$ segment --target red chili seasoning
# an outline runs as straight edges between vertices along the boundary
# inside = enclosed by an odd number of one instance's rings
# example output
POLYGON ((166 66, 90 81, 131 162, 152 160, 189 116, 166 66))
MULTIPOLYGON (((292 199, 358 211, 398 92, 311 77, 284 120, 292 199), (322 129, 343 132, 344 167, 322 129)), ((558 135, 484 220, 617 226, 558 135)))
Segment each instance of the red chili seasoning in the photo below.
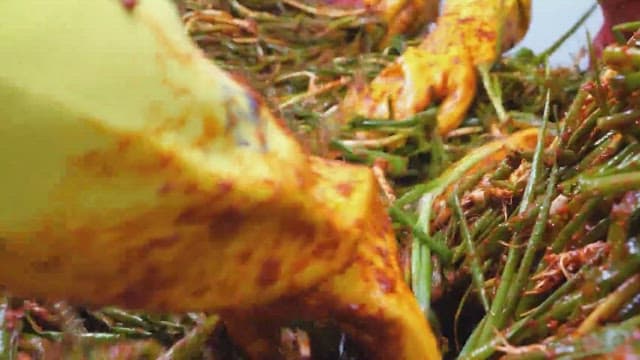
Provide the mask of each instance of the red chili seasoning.
POLYGON ((132 11, 135 7, 137 4, 137 0, 121 0, 121 3, 127 10, 132 11))

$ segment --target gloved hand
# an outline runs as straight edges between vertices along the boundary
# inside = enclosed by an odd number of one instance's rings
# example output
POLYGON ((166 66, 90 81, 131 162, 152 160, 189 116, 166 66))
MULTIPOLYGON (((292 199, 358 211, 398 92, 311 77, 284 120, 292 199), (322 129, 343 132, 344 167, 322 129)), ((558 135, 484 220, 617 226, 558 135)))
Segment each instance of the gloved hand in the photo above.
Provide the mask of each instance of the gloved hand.
POLYGON ((446 4, 443 14, 439 17, 436 27, 423 41, 419 46, 410 48, 392 64, 383 70, 369 85, 352 88, 342 105, 340 115, 342 121, 347 121, 355 115, 360 115, 372 118, 389 118, 392 114, 395 119, 402 119, 422 110, 433 102, 442 101, 438 116, 438 130, 443 134, 456 128, 460 123, 476 92, 476 67, 485 64, 491 64, 498 56, 499 33, 503 34, 500 49, 507 49, 524 36, 529 24, 530 0, 506 0, 501 10, 499 0, 480 0, 471 2, 463 0, 449 0, 446 4))

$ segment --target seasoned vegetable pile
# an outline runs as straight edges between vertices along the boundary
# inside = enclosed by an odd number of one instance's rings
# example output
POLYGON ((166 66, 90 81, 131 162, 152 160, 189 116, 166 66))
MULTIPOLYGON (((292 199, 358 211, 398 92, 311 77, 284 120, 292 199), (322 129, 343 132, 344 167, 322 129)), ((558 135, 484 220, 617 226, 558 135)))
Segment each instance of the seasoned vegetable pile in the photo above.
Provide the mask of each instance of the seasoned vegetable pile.
MULTIPOLYGON (((375 47, 384 35, 384 26, 366 12, 299 5, 297 1, 209 0, 177 0, 187 31, 210 59, 265 96, 272 111, 282 118, 312 153, 371 166, 378 180, 396 232, 405 277, 438 337, 445 357, 466 359, 559 357, 573 359, 610 354, 639 356, 640 346, 640 40, 634 37, 604 50, 600 57, 590 52, 592 69, 551 68, 545 57, 558 46, 550 43, 550 51, 537 55, 526 49, 500 59, 489 72, 482 73, 482 88, 461 127, 441 136, 436 130, 436 106, 403 120, 355 118, 344 125, 333 120, 336 109, 349 88, 370 80, 415 40, 396 37, 384 50, 375 47)), ((0 303, 0 359, 85 359, 233 359, 242 358, 215 314, 154 314, 127 312, 116 308, 95 310, 6 297, 0 303)), ((287 359, 322 358, 357 359, 358 350, 347 336, 327 325, 300 322, 282 329, 282 352, 287 359)))

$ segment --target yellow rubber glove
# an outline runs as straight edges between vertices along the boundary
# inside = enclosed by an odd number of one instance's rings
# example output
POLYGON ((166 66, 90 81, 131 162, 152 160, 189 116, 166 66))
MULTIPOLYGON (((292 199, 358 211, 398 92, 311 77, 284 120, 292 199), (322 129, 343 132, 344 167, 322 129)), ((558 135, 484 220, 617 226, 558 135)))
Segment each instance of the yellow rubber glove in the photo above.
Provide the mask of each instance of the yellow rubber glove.
POLYGON ((456 128, 460 123, 475 95, 476 89, 476 66, 491 64, 498 56, 499 33, 502 33, 501 50, 507 49, 524 36, 528 27, 530 11, 530 0, 448 0, 435 28, 418 47, 411 47, 392 64, 383 70, 368 86, 352 88, 342 105, 340 117, 346 122, 355 115, 361 115, 373 118, 389 118, 392 114, 395 119, 403 119, 424 109, 435 101, 441 101, 438 117, 438 130, 443 134, 456 128))
POLYGON ((369 206, 371 210, 370 217, 364 225, 365 233, 359 243, 357 253, 352 264, 339 275, 329 278, 319 286, 292 298, 286 298, 267 305, 255 307, 249 311, 230 311, 222 313, 232 337, 255 359, 272 359, 278 344, 278 328, 287 324, 287 319, 318 320, 331 320, 350 335, 360 345, 366 359, 397 359, 402 360, 425 359, 440 359, 440 354, 435 340, 425 321, 425 316, 416 306, 416 301, 404 282, 396 258, 397 254, 396 241, 392 234, 391 226, 384 213, 378 212, 381 207, 376 198, 369 206))
MULTIPOLYGON (((205 58, 187 37, 169 0, 140 1, 131 9, 114 0, 23 0, 0 2, 0 166, 3 170, 0 189, 0 286, 17 296, 62 300, 89 306, 111 305, 155 311, 217 311, 233 327, 238 318, 259 309, 274 309, 286 301, 300 312, 281 311, 276 318, 282 325, 302 317, 337 320, 374 358, 383 359, 385 349, 394 349, 396 359, 437 359, 439 354, 434 337, 398 269, 393 231, 379 199, 379 190, 372 172, 366 168, 309 156, 255 94, 243 87, 205 58), (385 325, 361 327, 365 323, 385 325)), ((246 349, 258 357, 276 355, 253 352, 249 342, 246 349)), ((245 337, 235 333, 240 344, 245 337)), ((260 333, 268 340, 272 333, 260 333)))

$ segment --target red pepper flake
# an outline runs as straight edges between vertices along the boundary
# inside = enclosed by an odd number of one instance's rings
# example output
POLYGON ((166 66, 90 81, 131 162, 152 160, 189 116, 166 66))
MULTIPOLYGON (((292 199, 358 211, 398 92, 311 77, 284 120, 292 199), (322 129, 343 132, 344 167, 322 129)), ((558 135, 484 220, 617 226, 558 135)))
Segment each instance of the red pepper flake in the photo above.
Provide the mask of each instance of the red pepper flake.
POLYGON ((269 258, 264 261, 261 267, 260 272, 258 276, 257 283, 260 287, 268 287, 273 285, 279 280, 281 272, 281 262, 276 258, 269 258))
POLYGON ((131 11, 136 7, 138 1, 136 0, 121 0, 121 4, 125 7, 126 10, 131 11))
POLYGON ((344 197, 349 197, 353 191, 353 186, 351 183, 345 182, 346 183, 341 183, 336 186, 336 189, 338 193, 344 197))
POLYGON ((395 290, 395 282, 393 278, 382 269, 375 269, 375 278, 381 291, 386 294, 391 293, 395 290))

